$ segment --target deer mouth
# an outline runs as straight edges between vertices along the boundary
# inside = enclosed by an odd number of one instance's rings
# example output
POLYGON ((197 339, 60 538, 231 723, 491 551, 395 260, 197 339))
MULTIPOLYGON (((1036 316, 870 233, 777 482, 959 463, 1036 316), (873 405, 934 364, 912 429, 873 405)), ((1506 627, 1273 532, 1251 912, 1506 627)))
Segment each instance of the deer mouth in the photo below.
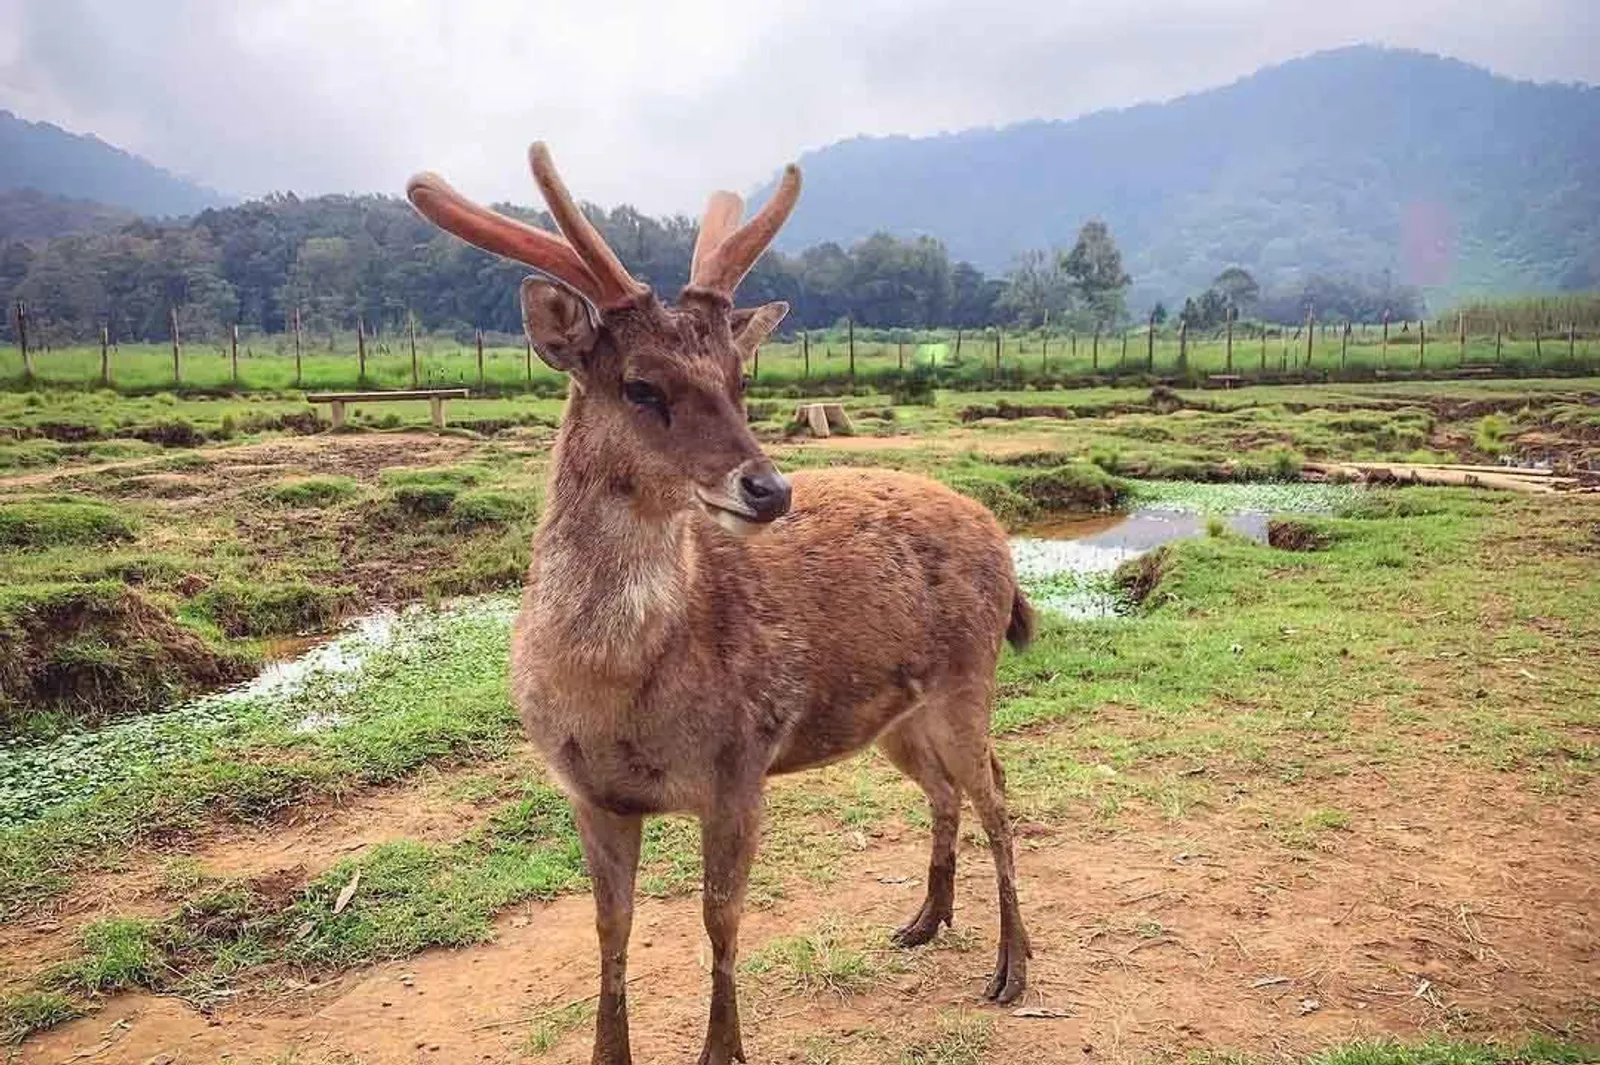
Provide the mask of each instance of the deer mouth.
POLYGON ((754 510, 720 492, 696 485, 695 490, 696 499, 703 511, 725 530, 736 535, 749 535, 762 529, 765 525, 754 510))

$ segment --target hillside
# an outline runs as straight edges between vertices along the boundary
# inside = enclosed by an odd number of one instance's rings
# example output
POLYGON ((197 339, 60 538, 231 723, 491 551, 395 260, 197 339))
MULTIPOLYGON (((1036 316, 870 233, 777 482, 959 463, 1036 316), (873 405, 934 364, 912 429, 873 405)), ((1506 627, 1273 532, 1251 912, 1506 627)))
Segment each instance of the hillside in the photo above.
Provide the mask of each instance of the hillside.
POLYGON ((0 242, 11 240, 37 240, 77 233, 110 231, 136 218, 132 212, 92 201, 52 195, 30 188, 0 190, 0 242))
POLYGON ((850 243, 876 231, 939 236, 954 256, 1000 271, 1023 249, 1069 245, 1085 217, 1103 216, 1122 246, 1135 281, 1132 305, 1194 293, 1227 265, 1244 265, 1268 286, 1288 285, 1309 272, 1397 279, 1422 285, 1436 304, 1472 292, 1595 287, 1600 275, 1600 88, 1515 82, 1461 62, 1412 52, 1354 46, 1268 68, 1231 85, 1163 103, 1093 114, 1073 121, 1045 121, 924 138, 854 138, 805 155, 806 195, 781 240, 791 250, 827 240, 850 243))
POLYGON ((32 188, 54 196, 92 201, 144 215, 163 216, 188 215, 226 202, 218 193, 180 177, 91 136, 75 135, 48 123, 27 121, 0 109, 0 190, 32 188))

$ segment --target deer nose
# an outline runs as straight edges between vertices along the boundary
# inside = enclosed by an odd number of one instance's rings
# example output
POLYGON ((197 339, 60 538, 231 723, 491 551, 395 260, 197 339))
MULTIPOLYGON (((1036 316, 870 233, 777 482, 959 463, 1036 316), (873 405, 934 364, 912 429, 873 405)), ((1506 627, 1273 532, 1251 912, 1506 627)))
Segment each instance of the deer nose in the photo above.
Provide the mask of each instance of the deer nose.
POLYGON ((791 500, 791 487, 789 481, 768 462, 764 460, 757 465, 751 465, 741 472, 737 482, 742 502, 749 508, 755 521, 761 523, 771 522, 789 511, 791 500))

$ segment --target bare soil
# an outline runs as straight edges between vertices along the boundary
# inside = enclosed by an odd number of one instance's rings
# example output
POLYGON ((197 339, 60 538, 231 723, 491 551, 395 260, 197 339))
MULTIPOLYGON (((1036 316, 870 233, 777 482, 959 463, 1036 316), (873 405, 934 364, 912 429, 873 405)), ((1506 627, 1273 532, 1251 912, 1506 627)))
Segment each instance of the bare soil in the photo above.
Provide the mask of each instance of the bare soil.
MULTIPOLYGON (((747 973, 741 978, 747 1044, 752 1061, 895 1062, 904 1046, 929 1037, 952 1012, 992 1019, 987 1061, 1142 1061, 1231 1048, 1271 1059, 1357 1036, 1495 1038, 1542 1030, 1591 1041, 1600 1031, 1600 816, 1593 804, 1533 796, 1517 780, 1445 767, 1395 774, 1364 770, 1293 789, 1242 778, 1216 788, 1227 798, 1180 821, 1127 813, 1113 824, 1021 825, 1020 890, 1035 952, 1026 1005, 1066 1015, 1031 1019, 979 1004, 996 934, 992 873, 980 836, 963 840, 955 932, 917 953, 890 949, 883 934, 918 906, 926 856, 924 830, 889 822, 821 888, 796 878, 772 907, 749 913, 743 940, 746 955, 771 939, 832 928, 867 950, 876 972, 864 994, 805 996, 747 973), (1349 825, 1289 844, 1264 826, 1284 804, 1345 810, 1349 825)), ((30 1039, 19 1051, 20 1062, 277 1061, 390 1063, 522 1061, 532 1026, 554 1007, 586 999, 595 986, 596 958, 590 901, 572 897, 502 913, 494 944, 438 951, 321 980, 313 974, 288 974, 208 1015, 172 997, 115 996, 95 1015, 30 1039)), ((694 1061, 704 1024, 708 964, 697 899, 640 900, 630 955, 636 1060, 694 1061)), ((399 835, 450 835, 477 815, 435 784, 390 791, 257 836, 207 842, 195 856, 246 875, 263 875, 287 863, 311 870, 364 843, 399 835)), ((577 1063, 589 1058, 587 1022, 562 1036, 542 1060, 577 1063)))

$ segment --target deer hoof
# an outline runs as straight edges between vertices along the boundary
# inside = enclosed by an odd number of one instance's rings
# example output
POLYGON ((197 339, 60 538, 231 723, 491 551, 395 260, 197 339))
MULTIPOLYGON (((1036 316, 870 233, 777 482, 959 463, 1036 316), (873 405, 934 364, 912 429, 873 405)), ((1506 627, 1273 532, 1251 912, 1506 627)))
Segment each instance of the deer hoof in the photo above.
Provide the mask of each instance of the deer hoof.
POLYGON ((999 949, 994 973, 984 993, 984 997, 998 1005, 1008 1004, 1020 997, 1026 988, 1026 964, 1030 951, 1025 943, 1008 943, 1002 939, 999 949))

